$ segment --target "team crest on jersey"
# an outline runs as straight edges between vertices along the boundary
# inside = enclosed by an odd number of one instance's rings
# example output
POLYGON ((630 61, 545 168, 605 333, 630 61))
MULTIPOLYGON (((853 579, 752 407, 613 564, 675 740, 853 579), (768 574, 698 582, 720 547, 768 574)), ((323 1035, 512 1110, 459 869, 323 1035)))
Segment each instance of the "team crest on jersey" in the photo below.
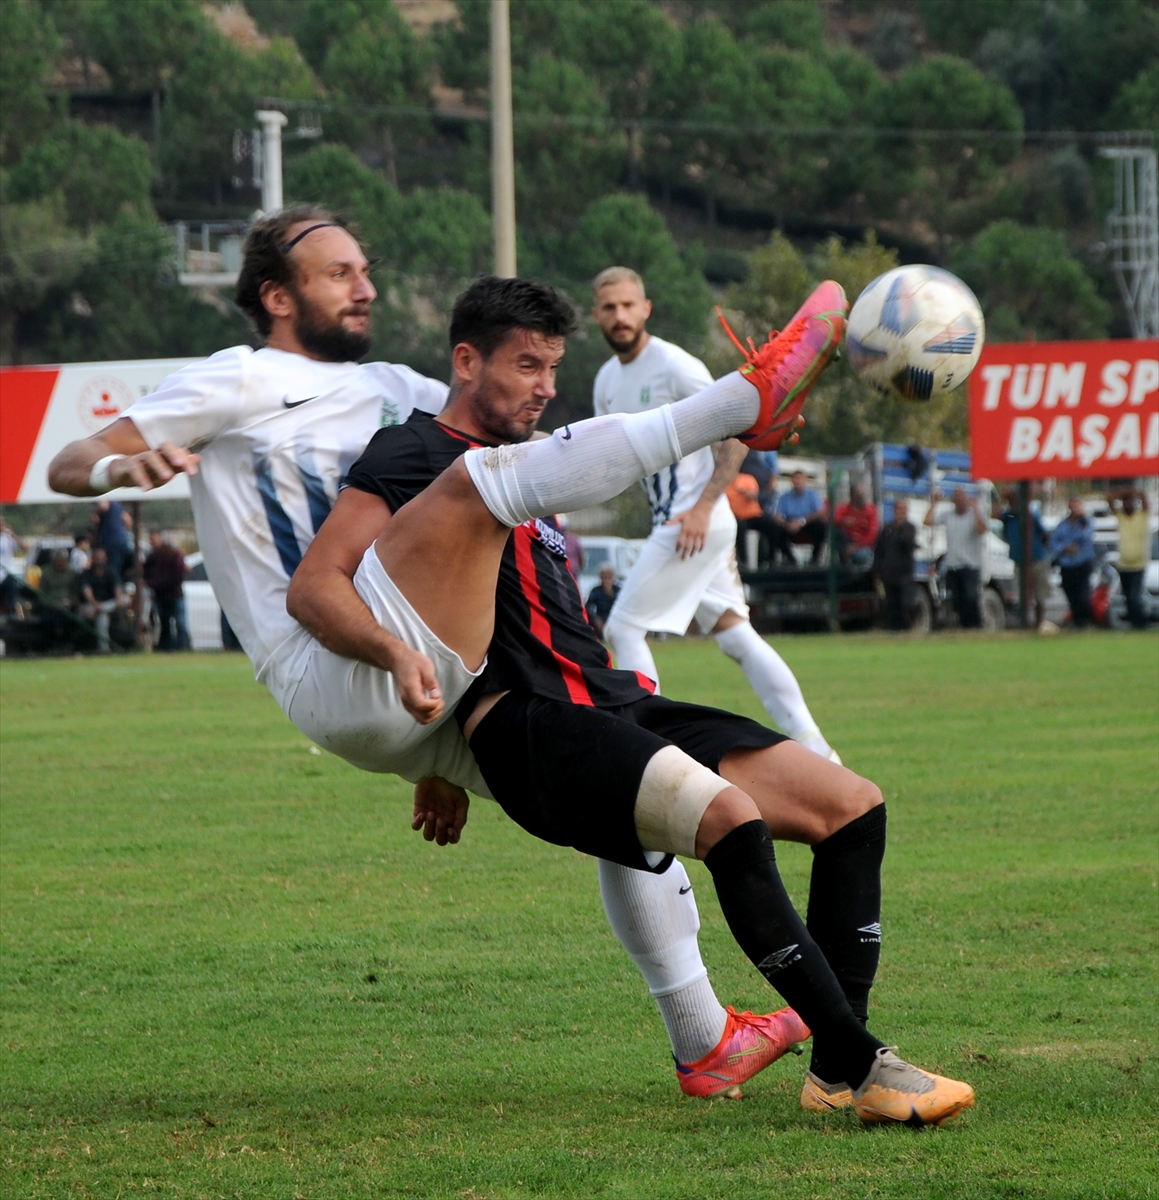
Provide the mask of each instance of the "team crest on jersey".
POLYGON ((646 405, 650 404, 651 398, 651 390, 650 385, 644 385, 641 389, 639 401, 641 405, 646 405))
POLYGON ((548 550, 561 557, 566 557, 567 552, 564 534, 558 527, 541 518, 536 518, 526 523, 548 550))
POLYGON ((380 424, 380 428, 395 426, 400 424, 400 415, 397 406, 390 400, 385 397, 381 397, 380 424))

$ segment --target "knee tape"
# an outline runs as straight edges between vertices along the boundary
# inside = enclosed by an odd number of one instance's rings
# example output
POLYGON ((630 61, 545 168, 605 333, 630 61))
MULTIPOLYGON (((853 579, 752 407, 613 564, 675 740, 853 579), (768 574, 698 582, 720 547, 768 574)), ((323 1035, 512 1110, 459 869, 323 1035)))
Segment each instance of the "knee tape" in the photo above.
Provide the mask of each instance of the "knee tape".
POLYGON ((643 773, 635 807, 635 826, 643 850, 656 850, 694 857, 697 831, 705 810, 719 793, 730 786, 727 781, 689 757, 676 746, 666 746, 651 758, 643 773))

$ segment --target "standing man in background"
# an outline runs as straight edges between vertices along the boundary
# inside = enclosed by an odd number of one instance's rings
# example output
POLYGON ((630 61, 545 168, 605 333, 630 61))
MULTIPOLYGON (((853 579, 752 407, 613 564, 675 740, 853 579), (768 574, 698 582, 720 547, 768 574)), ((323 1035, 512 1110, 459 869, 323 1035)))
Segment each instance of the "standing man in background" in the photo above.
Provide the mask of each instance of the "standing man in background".
MULTIPOLYGON (((1058 633, 1058 627, 1045 619, 1046 607, 1052 592, 1049 540, 1038 512, 1031 508, 1032 537, 1032 581, 1035 610, 1035 627, 1039 632, 1053 634, 1058 633)), ((1017 568, 1022 566, 1022 517, 1020 500, 1017 487, 1006 487, 1002 493, 1002 503, 995 503, 991 514, 1002 522, 1002 536, 1009 546, 1010 557, 1017 568)), ((1021 580, 1021 570, 1017 574, 1021 580)))
POLYGON ((1094 563, 1093 525, 1079 497, 1071 497, 1068 503, 1068 514, 1055 528, 1051 535, 1050 548, 1060 567, 1062 586, 1070 605, 1073 626, 1077 629, 1086 628, 1092 621, 1090 574, 1094 563))
MULTIPOLYGON (((694 616, 701 631, 713 635, 723 652, 738 663, 772 719, 801 745, 837 762, 841 761, 821 733, 787 664, 752 627, 736 560, 737 525, 725 494, 749 451, 734 438, 715 447, 700 449, 644 481, 654 527, 618 598, 604 629, 620 669, 635 670, 658 682, 658 672, 646 640, 649 631, 685 634, 694 616)), ((648 333, 645 327, 653 309, 640 276, 632 269, 613 265, 594 279, 594 318, 615 353, 598 372, 594 387, 595 415, 639 412, 687 399, 714 382, 705 364, 679 347, 648 333)))
POLYGON ((1148 507, 1145 493, 1137 487, 1129 486, 1111 490, 1107 496, 1108 505, 1118 524, 1120 557, 1117 568, 1127 607, 1127 618, 1134 629, 1147 629, 1148 623, 1142 596, 1145 572, 1150 560, 1149 548, 1148 507))
POLYGON ((940 491, 934 491, 924 521, 927 527, 941 525, 946 529, 947 547, 945 556, 946 584, 963 629, 982 628, 980 604, 981 571, 985 537, 989 530, 989 525, 979 511, 977 500, 969 497, 964 488, 955 488, 952 496, 953 510, 939 517, 935 516, 938 501, 943 497, 940 491))
POLYGON ((190 642, 185 618, 183 585, 186 573, 185 558, 178 548, 168 543, 160 530, 150 532, 150 552, 143 562, 142 569, 145 583, 153 593, 160 630, 160 637, 157 649, 164 652, 190 649, 190 642))
POLYGON ((898 498, 894 504, 893 519, 879 531, 875 548, 874 561, 875 570, 885 589, 887 622, 890 629, 896 631, 908 631, 911 625, 913 581, 915 562, 916 530, 908 520, 908 502, 898 498))

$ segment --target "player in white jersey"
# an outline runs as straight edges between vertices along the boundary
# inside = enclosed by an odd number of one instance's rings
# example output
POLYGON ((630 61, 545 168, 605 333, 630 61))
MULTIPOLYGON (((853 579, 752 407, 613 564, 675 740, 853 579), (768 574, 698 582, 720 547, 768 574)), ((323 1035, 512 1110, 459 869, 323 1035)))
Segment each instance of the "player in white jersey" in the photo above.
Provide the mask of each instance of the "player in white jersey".
MULTIPOLYGON (((619 668, 641 671, 658 683, 658 673, 646 640, 648 631, 684 634, 693 618, 741 668, 773 720, 801 745, 841 762, 822 735, 787 664, 752 627, 735 556, 736 522, 724 493, 748 451, 732 439, 714 448, 703 448, 645 480, 654 528, 623 586, 604 629, 619 668)), ((646 324, 652 310, 641 277, 632 269, 616 266, 595 277, 593 315, 615 353, 598 372, 594 387, 595 414, 643 412, 693 396, 714 382, 705 364, 674 344, 647 333, 646 324)))
MULTIPOLYGON (((397 773, 417 783, 435 775, 484 795, 489 794, 456 723, 445 719, 480 669, 486 645, 474 628, 438 637, 446 621, 440 598, 460 616, 471 611, 470 599, 488 586, 472 574, 471 545, 489 537, 501 547, 508 533, 474 492, 465 508, 462 486, 475 487, 466 473, 444 488, 449 472, 424 494, 439 497, 411 545, 435 571, 429 579, 405 561, 396 540, 391 575, 384 569, 381 544, 407 523, 396 513, 375 551, 376 529, 367 530, 367 552, 352 574, 358 603, 383 651, 376 666, 342 655, 351 645, 336 628, 328 649, 307 633, 285 610, 290 579, 339 496, 340 481, 376 429, 405 422, 413 411, 440 412, 448 387, 397 365, 354 362, 369 348, 368 313, 375 294, 361 250, 339 222, 324 210, 300 208, 258 224, 248 244, 238 300, 267 339, 266 348, 233 347, 176 373, 101 434, 65 447, 49 471, 53 487, 71 494, 100 494, 115 485, 157 485, 181 470, 188 471, 199 540, 216 594, 258 676, 295 723, 312 738, 364 769, 397 773)), ((709 1047, 719 1038, 723 1011, 708 983, 696 940, 698 921, 679 896, 683 871, 639 878, 617 907, 613 929, 651 981, 661 979, 659 1000, 681 1061, 691 1061, 688 1043, 708 1027, 709 1047)), ((556 456, 542 477, 529 476, 522 461, 496 465, 499 493, 488 498, 495 508, 537 502, 546 514, 575 502, 567 496, 596 488, 609 497, 642 472, 614 441, 593 447, 569 484, 556 456), (623 459, 629 475, 599 483, 600 471, 611 471, 609 456, 623 459)), ((416 826, 442 844, 458 838, 467 809, 448 811, 438 784, 416 790, 416 826)), ((552 393, 556 350, 528 385, 531 425, 552 393)), ((557 444, 568 455, 584 441, 585 426, 573 426, 557 444)), ((674 457, 662 436, 654 461, 674 457)), ((553 451, 547 441, 526 449, 553 451)))

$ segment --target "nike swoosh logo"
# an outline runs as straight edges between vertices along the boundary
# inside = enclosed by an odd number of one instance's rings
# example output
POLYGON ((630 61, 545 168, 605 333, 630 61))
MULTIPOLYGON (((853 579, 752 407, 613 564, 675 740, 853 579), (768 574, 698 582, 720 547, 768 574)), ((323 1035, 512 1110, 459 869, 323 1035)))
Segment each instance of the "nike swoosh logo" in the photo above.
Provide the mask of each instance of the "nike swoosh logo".
POLYGON ((295 408, 318 397, 316 395, 292 402, 287 395, 283 399, 283 404, 284 408, 289 409, 295 408))
POLYGON ((572 434, 569 426, 565 426, 565 429, 562 435, 562 440, 571 440, 572 434))
POLYGON ((687 885, 689 886, 679 888, 678 891, 680 895, 688 894, 692 889, 692 885, 687 885))

